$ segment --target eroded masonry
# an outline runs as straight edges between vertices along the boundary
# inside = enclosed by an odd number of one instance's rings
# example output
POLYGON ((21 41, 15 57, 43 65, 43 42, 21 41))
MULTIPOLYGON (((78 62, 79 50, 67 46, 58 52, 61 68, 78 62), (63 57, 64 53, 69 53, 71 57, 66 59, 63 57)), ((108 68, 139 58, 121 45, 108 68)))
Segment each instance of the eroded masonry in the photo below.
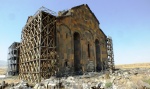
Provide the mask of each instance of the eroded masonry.
POLYGON ((40 82, 42 78, 43 79, 49 78, 54 75, 57 76, 80 74, 87 72, 95 71, 100 72, 109 68, 108 60, 107 43, 107 37, 102 30, 101 30, 99 26, 99 22, 93 13, 88 6, 89 5, 83 4, 84 5, 77 6, 65 11, 66 10, 58 12, 58 16, 56 16, 56 13, 43 7, 39 9, 35 15, 29 17, 25 26, 22 31, 21 41, 20 48, 20 60, 19 65, 20 63, 19 76, 20 78, 31 82, 40 82))

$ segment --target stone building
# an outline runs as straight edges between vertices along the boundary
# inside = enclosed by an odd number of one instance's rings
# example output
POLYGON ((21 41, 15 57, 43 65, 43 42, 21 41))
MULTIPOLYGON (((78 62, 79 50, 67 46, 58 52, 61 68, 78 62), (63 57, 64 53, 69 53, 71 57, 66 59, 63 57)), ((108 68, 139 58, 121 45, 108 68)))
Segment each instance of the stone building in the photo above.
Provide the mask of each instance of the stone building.
POLYGON ((100 72, 108 68, 107 49, 107 37, 104 33, 100 27, 100 23, 88 6, 87 4, 82 4, 84 5, 77 6, 72 8, 68 10, 60 11, 58 12, 58 16, 56 16, 55 12, 54 12, 43 7, 39 9, 35 15, 29 17, 25 26, 22 31, 20 49, 20 68, 19 77, 22 79, 32 82, 40 82, 42 78, 46 79, 47 78, 54 75, 62 76, 67 74, 82 74, 86 72, 95 71, 100 72))
POLYGON ((17 42, 15 42, 13 43, 12 44, 8 49, 8 60, 7 58, 8 64, 8 70, 7 68, 8 75, 12 75, 12 76, 20 74, 19 73, 19 51, 18 46, 21 44, 17 42))
POLYGON ((84 5, 77 6, 70 9, 66 11, 59 12, 58 15, 56 24, 57 42, 57 52, 59 56, 60 60, 59 67, 60 65, 62 69, 61 70, 66 68, 67 66, 70 70, 71 71, 84 71, 82 72, 91 71, 101 71, 105 69, 104 65, 107 65, 107 46, 106 41, 107 37, 101 29, 99 25, 100 25, 99 21, 98 20, 88 6, 89 5, 82 4, 84 5), (93 65, 93 68, 90 67, 93 65))

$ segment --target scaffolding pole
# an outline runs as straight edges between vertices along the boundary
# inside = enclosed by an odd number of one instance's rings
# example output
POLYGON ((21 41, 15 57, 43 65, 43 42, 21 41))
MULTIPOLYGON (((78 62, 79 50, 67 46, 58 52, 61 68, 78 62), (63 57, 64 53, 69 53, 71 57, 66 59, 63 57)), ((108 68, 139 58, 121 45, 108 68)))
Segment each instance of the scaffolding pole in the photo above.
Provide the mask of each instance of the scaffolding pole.
POLYGON ((33 16, 32 20, 29 20, 31 21, 27 23, 23 29, 22 33, 20 49, 20 69, 19 78, 32 83, 38 83, 42 80, 40 79, 45 79, 49 78, 54 75, 57 70, 56 65, 55 67, 56 59, 56 36, 56 17, 50 13, 49 14, 47 10, 41 9, 33 16))
POLYGON ((114 70, 115 68, 114 62, 114 59, 113 46, 112 38, 108 36, 107 39, 107 46, 108 60, 108 67, 110 71, 111 74, 114 70))

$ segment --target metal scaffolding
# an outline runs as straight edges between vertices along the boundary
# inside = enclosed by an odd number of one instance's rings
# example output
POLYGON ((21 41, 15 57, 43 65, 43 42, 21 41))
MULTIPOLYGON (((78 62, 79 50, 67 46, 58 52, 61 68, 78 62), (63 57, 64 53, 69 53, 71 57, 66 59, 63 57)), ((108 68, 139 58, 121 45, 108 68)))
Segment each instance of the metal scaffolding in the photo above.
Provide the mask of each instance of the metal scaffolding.
POLYGON ((20 50, 20 70, 19 75, 20 79, 23 79, 32 83, 37 83, 41 81, 41 79, 51 78, 49 77, 56 74, 57 69, 55 65, 56 65, 56 26, 56 17, 54 16, 54 12, 51 13, 51 11, 43 7, 41 8, 40 8, 32 18, 25 26, 22 31, 21 41, 20 50))
POLYGON ((108 66, 110 70, 111 74, 115 68, 114 61, 114 56, 113 49, 113 45, 112 38, 108 36, 107 39, 107 46, 108 60, 108 66))

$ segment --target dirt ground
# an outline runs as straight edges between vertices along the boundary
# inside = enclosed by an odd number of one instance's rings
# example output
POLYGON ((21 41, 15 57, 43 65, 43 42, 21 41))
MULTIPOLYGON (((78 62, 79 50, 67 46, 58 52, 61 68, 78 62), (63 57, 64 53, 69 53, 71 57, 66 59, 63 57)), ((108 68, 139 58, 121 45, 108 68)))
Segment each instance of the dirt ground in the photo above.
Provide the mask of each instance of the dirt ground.
MULTIPOLYGON (((0 79, 0 84, 3 80, 4 81, 10 84, 11 83, 16 83, 20 81, 18 77, 19 76, 12 76, 14 77, 3 78, 5 79, 0 79)), ((7 68, 5 67, 1 67, 0 70, 0 75, 2 75, 6 74, 7 68)))
MULTIPOLYGON (((129 85, 127 86, 132 85, 137 86, 141 84, 141 81, 143 81, 150 84, 150 76, 149 72, 145 73, 147 72, 140 70, 142 71, 138 71, 139 73, 135 74, 127 74, 127 79, 125 78, 124 80, 124 77, 120 77, 123 76, 124 76, 124 74, 120 74, 122 75, 120 76, 119 77, 119 73, 115 73, 118 74, 118 76, 115 76, 116 80, 115 79, 115 84, 119 83, 118 84, 117 86, 122 85, 120 86, 128 87, 126 86, 127 84, 129 85), (144 72, 142 73, 139 72, 144 72), (127 83, 132 83, 130 84, 127 83)), ((131 70, 128 72, 132 71, 131 72, 135 69, 133 68, 144 68, 148 69, 145 71, 149 71, 150 67, 150 63, 141 63, 137 64, 128 64, 120 65, 116 65, 116 68, 118 68, 122 70, 123 71, 127 69, 127 70, 131 70)), ((6 81, 5 82, 10 84, 13 83, 15 84, 21 81, 18 76, 12 76, 14 77, 9 77, 4 79, 0 79, 0 84, 2 81, 6 81)), ((6 74, 6 68, 0 68, 0 75, 5 74, 6 74)), ((109 79, 110 82, 112 79, 109 79)))
POLYGON ((121 68, 125 69, 138 68, 150 68, 150 63, 137 63, 135 64, 125 64, 115 65, 116 68, 120 68, 123 69, 121 68))
POLYGON ((18 76, 12 76, 14 77, 9 77, 4 79, 0 79, 0 84, 3 80, 4 81, 9 84, 14 83, 15 84, 21 81, 19 80, 18 76))
POLYGON ((2 75, 6 74, 6 67, 1 67, 0 70, 0 75, 2 75))

